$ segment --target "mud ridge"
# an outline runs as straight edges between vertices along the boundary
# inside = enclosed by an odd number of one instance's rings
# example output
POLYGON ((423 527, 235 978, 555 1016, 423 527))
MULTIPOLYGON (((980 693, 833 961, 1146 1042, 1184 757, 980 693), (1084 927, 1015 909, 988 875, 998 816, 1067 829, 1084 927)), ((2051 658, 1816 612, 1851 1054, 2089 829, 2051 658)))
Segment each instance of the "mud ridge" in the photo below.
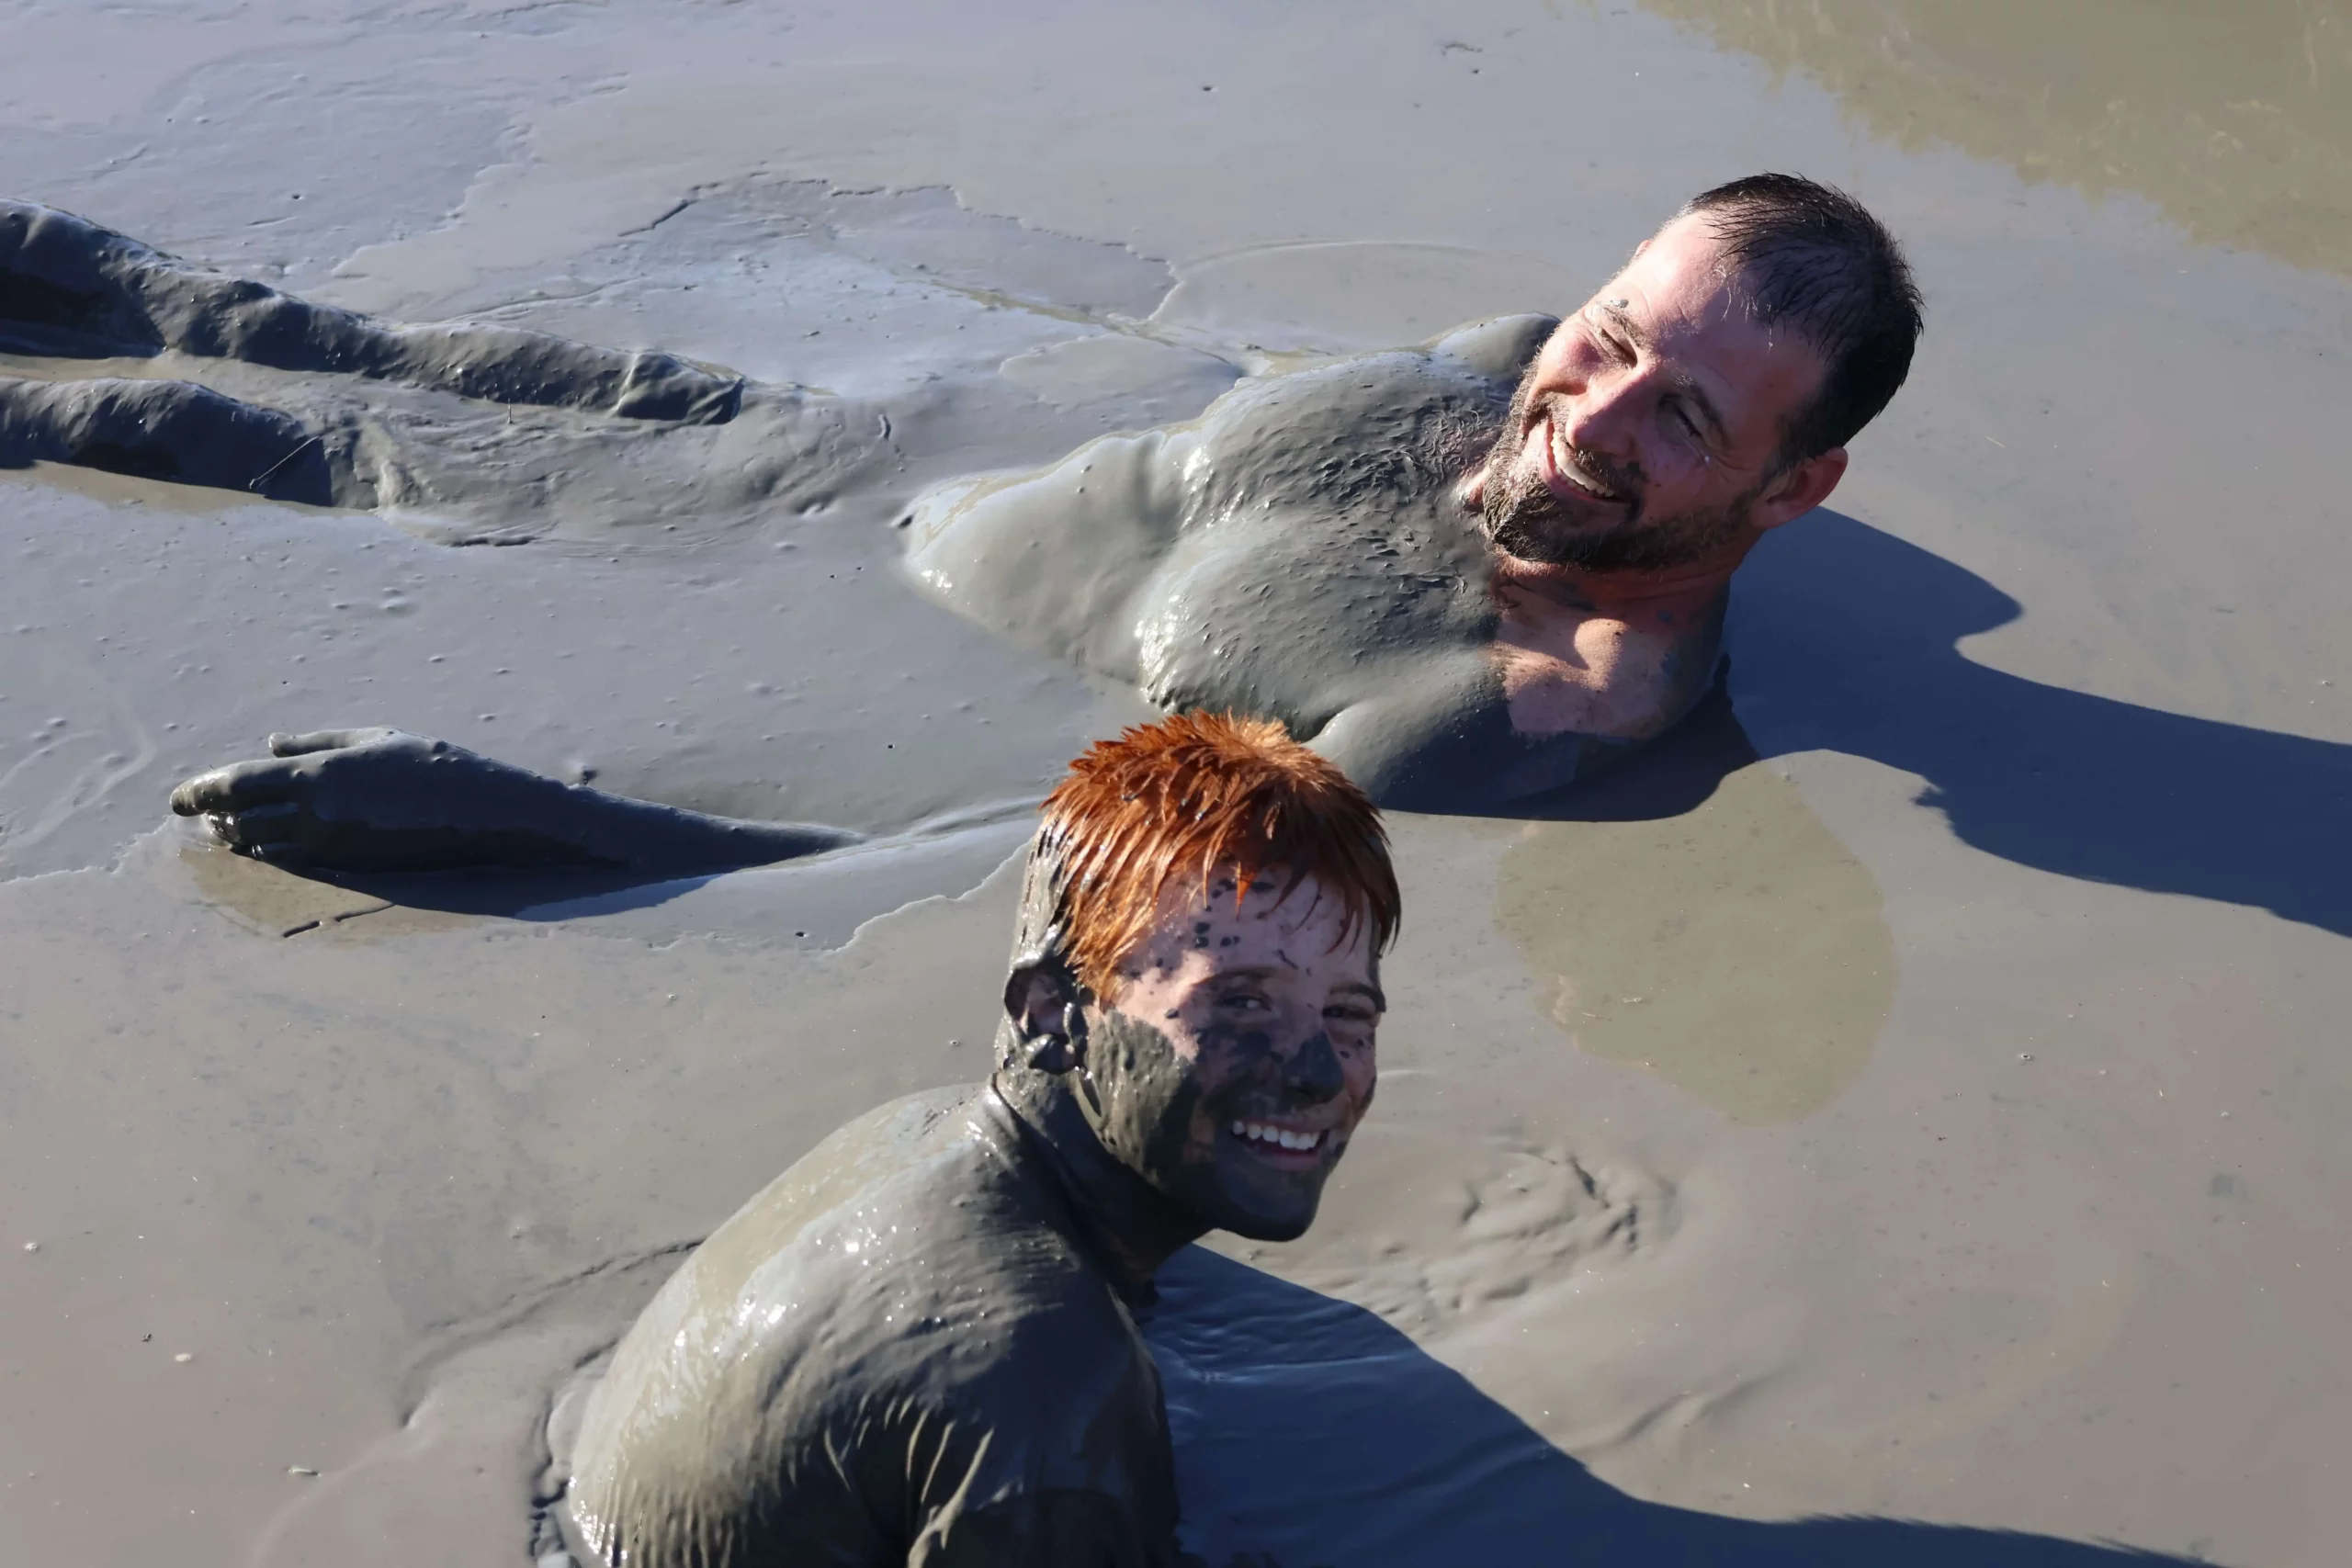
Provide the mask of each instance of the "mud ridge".
POLYGON ((503 404, 567 408, 626 418, 702 424, 725 423, 740 410, 744 381, 658 352, 604 349, 517 328, 471 323, 389 325, 363 315, 296 299, 256 282, 198 267, 74 215, 31 203, 0 200, 0 350, 77 357, 151 356, 167 350, 200 357, 232 359, 280 370, 332 372, 387 380, 503 404))
POLYGON ((333 461, 326 433, 311 429, 290 415, 235 400, 194 383, 109 378, 71 383, 0 378, 0 468, 20 468, 45 460, 149 479, 243 491, 278 501, 321 505, 371 506, 373 491, 347 461, 333 461))

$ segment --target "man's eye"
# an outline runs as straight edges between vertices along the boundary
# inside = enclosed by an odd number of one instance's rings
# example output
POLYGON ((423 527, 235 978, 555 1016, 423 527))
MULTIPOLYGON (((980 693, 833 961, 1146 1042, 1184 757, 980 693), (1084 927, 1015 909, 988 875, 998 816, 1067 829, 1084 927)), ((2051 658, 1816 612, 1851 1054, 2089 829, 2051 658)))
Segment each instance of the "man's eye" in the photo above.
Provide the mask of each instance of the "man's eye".
POLYGON ((1242 1010, 1262 1010, 1269 1005, 1262 997, 1248 993, 1230 994, 1223 998, 1222 1005, 1242 1010))

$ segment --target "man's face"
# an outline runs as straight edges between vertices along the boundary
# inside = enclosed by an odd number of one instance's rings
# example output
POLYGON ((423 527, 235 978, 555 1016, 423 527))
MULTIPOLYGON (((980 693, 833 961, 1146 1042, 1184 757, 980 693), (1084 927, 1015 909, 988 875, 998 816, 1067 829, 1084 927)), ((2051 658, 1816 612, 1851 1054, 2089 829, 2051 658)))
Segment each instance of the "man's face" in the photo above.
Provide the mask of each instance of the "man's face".
POLYGON ((1679 219, 1648 242, 1622 272, 1555 332, 1528 369, 1477 484, 1477 500, 1496 543, 1521 558, 1593 570, 1667 570, 1708 560, 1824 500, 1845 465, 1842 448, 1776 473, 1787 420, 1803 410, 1823 382, 1823 362, 1804 340, 1753 322, 1718 271, 1718 249, 1700 216, 1679 219))
POLYGON ((1376 1079, 1374 1035, 1384 1007, 1369 938, 1360 926, 1342 942, 1343 907, 1311 879, 1284 894, 1285 874, 1261 875, 1237 902, 1235 878, 1227 871, 1202 884, 1180 880, 1162 896, 1156 929, 1125 962, 1114 997, 1090 1009, 1082 1101, 1091 1087, 1090 1118, 1109 1152, 1209 1225, 1258 1239, 1286 1240, 1304 1233, 1315 1216, 1323 1185, 1372 1101, 1376 1079))

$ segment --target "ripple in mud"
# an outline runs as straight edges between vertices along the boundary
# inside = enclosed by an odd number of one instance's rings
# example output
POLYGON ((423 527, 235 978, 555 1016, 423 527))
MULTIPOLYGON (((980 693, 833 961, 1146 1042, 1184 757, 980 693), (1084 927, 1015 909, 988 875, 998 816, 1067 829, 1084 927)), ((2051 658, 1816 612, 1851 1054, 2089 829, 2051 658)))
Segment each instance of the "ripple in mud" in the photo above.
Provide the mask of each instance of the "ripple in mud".
MULTIPOLYGON (((1443 1333, 1493 1306, 1568 1281, 1587 1269, 1612 1267, 1665 1240, 1673 1228, 1673 1190, 1653 1175, 1578 1156, 1565 1148, 1464 1138, 1455 1133, 1374 1123, 1359 1135, 1334 1180, 1317 1226, 1306 1239, 1281 1248, 1279 1272, 1283 1278, 1368 1309, 1394 1326, 1418 1336, 1443 1333)), ((1227 1240, 1217 1248, 1262 1258, 1267 1250, 1227 1240)))
POLYGON ((1827 1105, 1860 1075, 1891 1007, 1897 966, 1878 887, 1869 870, 1830 833, 1785 777, 1753 763, 1732 773, 1687 814, 1648 820, 1532 823, 1504 858, 1498 877, 1498 922, 1537 981, 1537 1007, 1588 1054, 1641 1066, 1741 1123, 1796 1121, 1827 1105))

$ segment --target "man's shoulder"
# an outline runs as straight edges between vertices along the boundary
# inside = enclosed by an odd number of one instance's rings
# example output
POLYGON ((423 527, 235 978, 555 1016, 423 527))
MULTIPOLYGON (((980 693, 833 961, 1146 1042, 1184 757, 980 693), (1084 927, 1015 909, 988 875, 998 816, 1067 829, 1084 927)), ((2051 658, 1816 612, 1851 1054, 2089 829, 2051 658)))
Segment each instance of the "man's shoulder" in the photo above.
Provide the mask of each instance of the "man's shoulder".
POLYGON ((1354 411, 1381 404, 1442 402, 1507 402, 1526 367, 1557 324, 1557 319, 1535 313, 1490 318, 1463 324, 1419 344, 1313 359, 1242 381, 1221 397, 1204 417, 1204 430, 1213 434, 1235 414, 1254 410, 1311 418, 1318 410, 1354 411))
POLYGON ((1558 325, 1560 318, 1544 313, 1521 313, 1483 319, 1460 325, 1425 343, 1421 350, 1431 358, 1459 364, 1476 373, 1515 384, 1558 325))
POLYGON ((1195 525, 1270 507, 1340 508, 1353 511, 1384 496, 1421 501, 1474 465, 1507 408, 1524 367, 1555 324, 1547 316, 1516 316, 1469 323, 1420 345, 1316 360, 1244 380, 1205 411, 1183 460, 1197 481, 1189 520, 1195 525))

